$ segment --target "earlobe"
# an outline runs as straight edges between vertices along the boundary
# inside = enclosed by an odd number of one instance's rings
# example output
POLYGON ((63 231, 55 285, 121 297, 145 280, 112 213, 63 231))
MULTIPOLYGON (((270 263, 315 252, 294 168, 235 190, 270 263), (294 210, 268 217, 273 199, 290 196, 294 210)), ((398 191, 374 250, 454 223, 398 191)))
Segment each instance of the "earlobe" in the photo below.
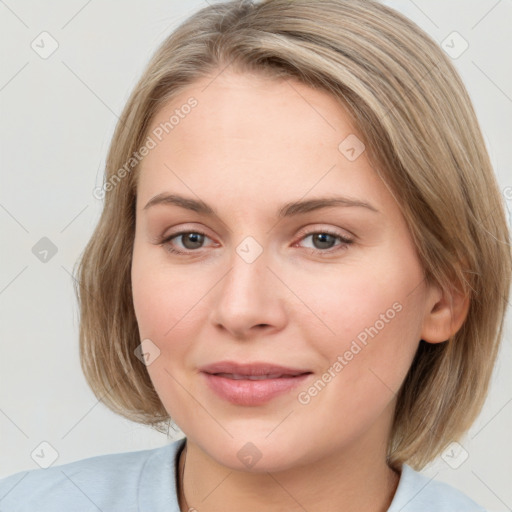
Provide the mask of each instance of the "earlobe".
POLYGON ((424 321, 421 336, 423 340, 429 343, 440 343, 448 340, 461 328, 467 316, 470 303, 470 298, 469 294, 465 294, 459 290, 452 289, 447 291, 435 286, 432 292, 430 301, 427 301, 424 321))

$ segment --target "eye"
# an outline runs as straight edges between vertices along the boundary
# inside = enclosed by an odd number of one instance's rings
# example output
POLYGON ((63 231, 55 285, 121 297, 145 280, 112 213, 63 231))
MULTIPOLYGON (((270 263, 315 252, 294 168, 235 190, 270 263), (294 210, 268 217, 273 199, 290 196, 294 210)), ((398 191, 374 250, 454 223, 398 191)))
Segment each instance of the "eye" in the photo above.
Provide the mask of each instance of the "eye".
POLYGON ((195 249, 200 249, 205 238, 209 238, 206 234, 198 231, 181 231, 170 236, 160 241, 159 244, 164 246, 166 250, 171 253, 183 255, 189 254, 191 252, 195 252, 195 249), (185 250, 185 252, 174 248, 172 241, 175 239, 181 239, 185 250))
POLYGON ((348 245, 352 244, 353 240, 339 233, 326 230, 319 231, 313 231, 308 233, 300 239, 305 240, 311 237, 314 247, 308 250, 313 254, 322 256, 326 256, 339 251, 347 249, 348 245), (341 242, 337 245, 332 246, 337 240, 341 242))
MULTIPOLYGON (((319 231, 311 231, 302 236, 300 240, 305 240, 310 237, 313 243, 318 248, 305 248, 311 253, 316 255, 325 256, 346 249, 349 245, 353 243, 353 240, 339 233, 325 230, 319 231), (333 246, 337 240, 341 242, 333 246)), ((160 240, 158 244, 163 246, 165 250, 171 253, 181 255, 189 255, 202 248, 205 238, 210 239, 205 233, 198 231, 182 231, 173 234, 160 240), (176 249, 174 239, 181 240, 182 246, 184 250, 176 249)))

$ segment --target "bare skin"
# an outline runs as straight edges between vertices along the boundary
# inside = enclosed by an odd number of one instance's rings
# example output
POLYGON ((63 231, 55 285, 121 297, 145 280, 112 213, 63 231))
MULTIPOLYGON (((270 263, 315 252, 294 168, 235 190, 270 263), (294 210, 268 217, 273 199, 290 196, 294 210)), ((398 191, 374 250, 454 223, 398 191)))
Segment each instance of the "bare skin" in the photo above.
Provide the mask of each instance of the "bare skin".
MULTIPOLYGON (((146 369, 165 408, 188 437, 184 487, 187 505, 201 512, 262 511, 385 512, 392 501, 400 476, 386 464, 386 450, 398 389, 405 378, 421 338, 433 344, 445 341, 460 328, 469 306, 462 298, 427 283, 408 229, 396 201, 363 152, 353 162, 337 147, 348 135, 358 135, 341 106, 330 95, 296 82, 275 81, 227 70, 212 81, 213 76, 195 83, 157 113, 148 134, 192 96, 199 102, 142 161, 137 192, 136 228, 132 270, 133 298, 141 339, 150 339, 161 353, 146 369), (235 405, 212 391, 206 384, 200 366, 223 360, 246 362, 264 361, 312 371, 303 385, 257 406, 235 405), (332 206, 279 219, 276 212, 286 202, 341 195, 372 206, 332 206), (210 216, 167 203, 144 208, 151 199, 161 193, 178 194, 210 204, 219 216, 210 216), (236 454, 251 442, 262 457, 250 468, 236 454), (352 342, 372 326, 376 329, 356 354, 352 342), (249 264, 237 251, 238 246, 262 253, 249 264), (331 368, 331 380, 318 392, 310 389, 331 368), (205 233, 203 240, 184 235, 168 239, 176 232, 205 233), (339 356, 344 357, 341 371, 332 370, 339 356), (169 248, 184 252, 180 255, 171 253, 169 248), (248 236, 255 240, 246 246, 248 236)), ((180 510, 188 510, 180 491, 180 510)))

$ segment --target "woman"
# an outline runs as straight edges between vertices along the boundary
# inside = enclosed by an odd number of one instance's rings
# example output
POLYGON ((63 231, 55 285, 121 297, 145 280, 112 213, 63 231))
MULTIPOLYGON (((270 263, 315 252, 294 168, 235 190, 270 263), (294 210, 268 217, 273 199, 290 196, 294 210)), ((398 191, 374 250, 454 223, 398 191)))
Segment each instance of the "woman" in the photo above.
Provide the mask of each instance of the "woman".
POLYGON ((418 471, 467 431, 483 406, 499 344, 510 285, 509 235, 500 195, 471 102, 448 57, 418 27, 396 12, 370 0, 272 1, 229 2, 207 6, 182 24, 158 49, 128 101, 112 140, 103 187, 97 193, 105 199, 103 214, 80 262, 77 289, 81 310, 80 342, 82 367, 92 389, 114 412, 163 431, 171 418, 187 436, 163 448, 97 457, 13 476, 0 481, 1 510, 168 510, 229 511, 234 510, 475 511, 484 509, 455 488, 428 479, 418 471))

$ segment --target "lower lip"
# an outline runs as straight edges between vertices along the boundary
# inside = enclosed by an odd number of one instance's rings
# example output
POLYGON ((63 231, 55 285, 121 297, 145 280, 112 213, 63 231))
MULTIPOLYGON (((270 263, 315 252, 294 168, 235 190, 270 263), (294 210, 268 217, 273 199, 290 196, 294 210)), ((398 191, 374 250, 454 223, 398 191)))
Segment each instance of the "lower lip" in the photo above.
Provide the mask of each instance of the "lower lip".
POLYGON ((201 372, 205 376, 207 383, 213 391, 226 400, 236 405, 255 406, 265 404, 273 398, 281 394, 288 392, 303 383, 311 374, 304 374, 293 377, 287 377, 259 380, 237 380, 201 372))

